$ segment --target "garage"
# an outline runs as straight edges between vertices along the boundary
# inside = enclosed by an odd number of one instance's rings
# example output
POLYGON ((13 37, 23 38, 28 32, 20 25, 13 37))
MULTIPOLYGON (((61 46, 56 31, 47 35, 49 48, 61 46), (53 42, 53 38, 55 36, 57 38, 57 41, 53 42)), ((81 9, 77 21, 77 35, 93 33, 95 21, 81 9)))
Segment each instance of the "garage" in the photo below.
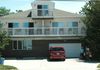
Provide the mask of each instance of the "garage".
POLYGON ((65 56, 68 57, 79 57, 81 52, 81 43, 51 43, 50 42, 49 47, 54 46, 60 46, 64 47, 65 51, 65 56))

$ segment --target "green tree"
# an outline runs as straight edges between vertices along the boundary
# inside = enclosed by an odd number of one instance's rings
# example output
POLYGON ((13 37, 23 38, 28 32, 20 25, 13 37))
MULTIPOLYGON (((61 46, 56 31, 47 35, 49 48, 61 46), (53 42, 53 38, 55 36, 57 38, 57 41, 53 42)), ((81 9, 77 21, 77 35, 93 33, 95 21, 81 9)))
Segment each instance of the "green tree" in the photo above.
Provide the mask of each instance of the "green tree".
POLYGON ((10 9, 8 9, 4 7, 0 7, 0 15, 6 15, 10 14, 10 9))
POLYGON ((85 46, 89 47, 92 54, 93 59, 100 59, 100 1, 98 0, 91 0, 89 1, 88 1, 84 7, 82 9, 81 14, 83 14, 85 16, 82 20, 84 24, 85 24, 87 28, 86 35, 87 35, 83 40, 82 42, 84 46, 85 46))
POLYGON ((3 27, 3 23, 0 22, 0 54, 1 56, 1 52, 4 48, 5 49, 6 46, 9 45, 10 39, 9 35, 8 37, 5 30, 1 28, 3 27))

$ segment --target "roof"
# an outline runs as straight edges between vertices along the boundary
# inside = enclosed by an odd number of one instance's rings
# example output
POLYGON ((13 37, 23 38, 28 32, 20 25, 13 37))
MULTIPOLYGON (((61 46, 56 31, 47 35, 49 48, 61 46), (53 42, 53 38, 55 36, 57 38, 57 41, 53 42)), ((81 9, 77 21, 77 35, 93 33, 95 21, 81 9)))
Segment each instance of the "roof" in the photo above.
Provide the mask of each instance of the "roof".
POLYGON ((57 17, 82 17, 82 16, 78 14, 65 11, 57 9, 55 9, 54 12, 54 16, 57 17))
MULTIPOLYGON (((3 16, 0 18, 28 18, 29 15, 30 17, 30 12, 33 10, 31 9, 29 10, 28 10, 21 12, 13 14, 5 15, 7 16, 3 16)), ((81 15, 77 14, 64 11, 56 9, 52 12, 54 12, 54 17, 81 17, 81 15)))

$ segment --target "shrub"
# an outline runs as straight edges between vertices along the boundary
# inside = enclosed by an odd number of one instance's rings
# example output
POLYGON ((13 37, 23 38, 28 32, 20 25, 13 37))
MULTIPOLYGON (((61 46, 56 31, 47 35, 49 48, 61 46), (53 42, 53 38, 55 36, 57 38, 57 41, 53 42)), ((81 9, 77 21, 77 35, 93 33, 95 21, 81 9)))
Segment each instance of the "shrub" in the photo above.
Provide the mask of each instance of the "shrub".
POLYGON ((0 65, 0 70, 18 70, 16 67, 7 65, 0 65))

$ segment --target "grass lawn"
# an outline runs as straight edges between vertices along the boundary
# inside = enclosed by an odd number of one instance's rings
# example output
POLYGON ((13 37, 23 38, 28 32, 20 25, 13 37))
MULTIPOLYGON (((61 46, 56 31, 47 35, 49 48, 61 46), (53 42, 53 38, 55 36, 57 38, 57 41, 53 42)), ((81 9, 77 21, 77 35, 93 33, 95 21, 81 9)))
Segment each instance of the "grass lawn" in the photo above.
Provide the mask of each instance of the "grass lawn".
POLYGON ((99 63, 97 67, 98 69, 99 70, 100 70, 100 65, 99 63))
POLYGON ((17 68, 12 66, 6 65, 0 65, 0 70, 19 70, 17 68))
POLYGON ((96 67, 99 68, 100 68, 100 64, 96 67))

